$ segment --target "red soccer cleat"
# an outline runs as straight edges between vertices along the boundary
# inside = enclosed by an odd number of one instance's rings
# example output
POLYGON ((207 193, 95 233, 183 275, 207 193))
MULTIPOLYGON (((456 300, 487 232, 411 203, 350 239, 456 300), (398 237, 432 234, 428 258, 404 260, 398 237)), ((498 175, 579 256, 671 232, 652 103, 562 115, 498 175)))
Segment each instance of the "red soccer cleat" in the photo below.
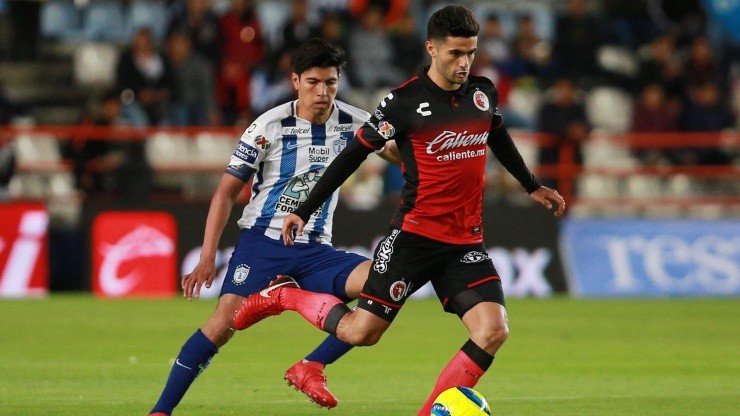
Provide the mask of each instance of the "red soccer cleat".
POLYGON ((323 372, 324 365, 318 362, 301 360, 285 372, 285 378, 290 386, 292 386, 301 391, 313 402, 317 404, 321 407, 332 408, 338 405, 338 399, 328 390, 326 382, 326 377, 323 372))
POLYGON ((280 301, 280 293, 283 287, 291 287, 298 288, 299 286, 295 280, 291 277, 286 275, 278 275, 266 288, 257 293, 255 293, 246 298, 235 312, 233 323, 233 328, 237 330, 243 330, 270 316, 278 315, 284 311, 284 309, 280 301))

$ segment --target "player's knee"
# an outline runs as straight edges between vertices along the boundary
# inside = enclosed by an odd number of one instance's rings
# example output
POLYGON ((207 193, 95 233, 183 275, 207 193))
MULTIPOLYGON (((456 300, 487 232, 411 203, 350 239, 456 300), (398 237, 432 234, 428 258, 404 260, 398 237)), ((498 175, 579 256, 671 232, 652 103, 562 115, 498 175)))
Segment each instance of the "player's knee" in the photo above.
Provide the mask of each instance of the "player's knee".
POLYGON ((371 346, 377 344, 382 336, 382 332, 371 329, 355 331, 352 335, 351 345, 360 346, 371 346))
POLYGON ((483 325, 471 333, 471 338, 480 346, 485 350, 490 352, 494 352, 500 348, 508 338, 509 334, 508 326, 504 323, 497 323, 493 324, 483 325))

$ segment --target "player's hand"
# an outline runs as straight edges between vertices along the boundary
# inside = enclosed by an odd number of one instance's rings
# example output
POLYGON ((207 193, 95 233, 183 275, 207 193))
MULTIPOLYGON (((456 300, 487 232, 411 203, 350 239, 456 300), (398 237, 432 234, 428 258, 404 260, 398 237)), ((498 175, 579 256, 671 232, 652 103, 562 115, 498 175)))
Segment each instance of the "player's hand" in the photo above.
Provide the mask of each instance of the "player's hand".
POLYGON ((565 202, 563 198, 556 190, 543 186, 542 186, 530 194, 530 198, 537 202, 549 210, 553 208, 553 203, 556 205, 555 216, 561 216, 565 210, 565 202))
POLYGON ((202 286, 205 285, 206 288, 210 288, 216 274, 216 270, 215 263, 211 262, 199 262, 191 273, 184 275, 181 281, 181 286, 183 290, 183 296, 189 300, 199 297, 202 286))
POLYGON ((282 235, 284 243, 287 247, 293 245, 294 241, 294 235, 301 236, 303 235, 303 230, 305 223, 300 217, 296 215, 291 213, 285 218, 284 223, 282 229, 282 235))

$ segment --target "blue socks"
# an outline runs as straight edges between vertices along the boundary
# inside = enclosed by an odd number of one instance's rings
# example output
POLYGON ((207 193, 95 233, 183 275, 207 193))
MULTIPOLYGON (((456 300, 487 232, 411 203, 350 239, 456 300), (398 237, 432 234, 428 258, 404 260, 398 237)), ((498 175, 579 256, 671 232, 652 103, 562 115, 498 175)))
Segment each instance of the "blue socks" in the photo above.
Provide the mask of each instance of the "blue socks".
POLYGON ((184 344, 172 368, 163 391, 158 401, 151 412, 162 412, 167 414, 171 414, 173 410, 178 404, 186 393, 195 378, 207 367, 214 355, 218 352, 218 348, 198 329, 184 344))
POLYGON ((332 335, 330 335, 304 359, 308 361, 314 361, 319 362, 325 365, 331 364, 353 348, 353 346, 342 341, 332 335))

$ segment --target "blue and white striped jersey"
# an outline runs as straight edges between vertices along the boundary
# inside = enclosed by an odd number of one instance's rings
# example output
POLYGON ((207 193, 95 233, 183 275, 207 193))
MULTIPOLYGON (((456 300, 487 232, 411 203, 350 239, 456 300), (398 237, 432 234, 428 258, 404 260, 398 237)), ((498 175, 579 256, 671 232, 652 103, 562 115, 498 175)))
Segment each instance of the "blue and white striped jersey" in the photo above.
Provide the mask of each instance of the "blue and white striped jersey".
MULTIPOLYGON (((263 232, 267 236, 274 239, 280 238, 284 218, 305 199, 326 168, 354 137, 355 133, 369 118, 369 113, 351 105, 335 100, 331 115, 325 124, 313 124, 296 116, 296 101, 286 103, 269 110, 259 117, 247 128, 230 160, 227 172, 245 181, 249 179, 249 175, 254 172, 251 199, 237 224, 242 228, 249 228, 263 232)), ((295 239, 296 243, 312 241, 327 244, 331 243, 333 214, 338 198, 338 190, 312 216, 304 228, 304 235, 295 239)))

